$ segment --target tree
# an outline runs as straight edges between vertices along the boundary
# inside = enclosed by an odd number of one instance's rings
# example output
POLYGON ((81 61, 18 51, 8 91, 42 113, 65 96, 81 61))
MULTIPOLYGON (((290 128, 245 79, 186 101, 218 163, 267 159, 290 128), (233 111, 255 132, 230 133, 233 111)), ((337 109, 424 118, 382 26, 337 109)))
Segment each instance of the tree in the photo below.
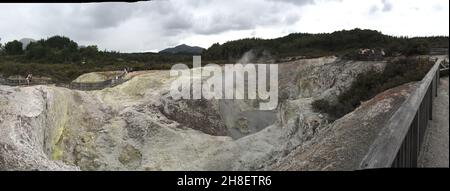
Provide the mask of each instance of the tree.
POLYGON ((27 46, 26 51, 26 57, 29 59, 33 59, 37 60, 45 58, 50 53, 50 49, 45 47, 43 44, 43 40, 39 40, 41 41, 33 42, 32 42, 27 46))
POLYGON ((9 42, 5 45, 4 50, 7 55, 18 55, 23 54, 23 50, 22 45, 23 47, 22 43, 16 40, 9 42))
POLYGON ((430 45, 429 44, 426 40, 420 39, 411 39, 407 46, 406 50, 406 54, 409 55, 417 55, 426 54, 428 53, 430 49, 430 45))
POLYGON ((74 51, 78 48, 78 44, 75 42, 66 37, 60 36, 54 36, 49 38, 45 41, 45 45, 50 48, 60 50, 64 49, 68 49, 74 51))
POLYGON ((90 58, 95 58, 93 57, 97 56, 98 52, 98 47, 95 45, 91 45, 83 48, 80 48, 80 53, 83 57, 90 58))

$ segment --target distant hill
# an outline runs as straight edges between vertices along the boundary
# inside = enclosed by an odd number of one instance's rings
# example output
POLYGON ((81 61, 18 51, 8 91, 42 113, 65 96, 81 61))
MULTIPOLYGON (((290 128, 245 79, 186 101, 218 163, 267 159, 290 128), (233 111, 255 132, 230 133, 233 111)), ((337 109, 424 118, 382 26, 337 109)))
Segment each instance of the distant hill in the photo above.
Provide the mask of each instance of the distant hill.
POLYGON ((23 38, 20 40, 18 41, 22 43, 22 47, 24 51, 25 50, 29 43, 37 41, 31 38, 23 38))
POLYGON ((189 46, 185 44, 182 44, 172 48, 168 48, 161 51, 159 53, 179 54, 196 55, 201 55, 202 53, 205 49, 201 47, 195 46, 189 46))

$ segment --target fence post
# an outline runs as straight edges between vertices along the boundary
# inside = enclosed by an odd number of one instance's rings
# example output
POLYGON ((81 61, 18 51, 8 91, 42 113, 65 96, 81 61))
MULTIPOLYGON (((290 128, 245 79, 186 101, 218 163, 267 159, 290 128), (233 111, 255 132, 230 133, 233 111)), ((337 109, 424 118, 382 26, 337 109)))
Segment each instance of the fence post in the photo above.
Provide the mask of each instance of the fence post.
MULTIPOLYGON (((432 116, 433 102, 433 86, 430 86, 429 91, 429 93, 427 93, 429 97, 428 100, 429 98, 429 112, 428 110, 429 114, 429 120, 432 120, 432 116)), ((435 78, 432 83, 433 85, 434 83, 437 87, 437 84, 433 82, 435 82, 435 78)))
POLYGON ((438 87, 440 80, 440 64, 436 73, 436 81, 435 94, 436 98, 438 95, 438 87))
POLYGON ((413 122, 411 125, 412 131, 413 137, 412 135, 413 141, 413 167, 417 167, 419 151, 420 144, 419 143, 419 117, 418 112, 417 112, 413 120, 413 122))

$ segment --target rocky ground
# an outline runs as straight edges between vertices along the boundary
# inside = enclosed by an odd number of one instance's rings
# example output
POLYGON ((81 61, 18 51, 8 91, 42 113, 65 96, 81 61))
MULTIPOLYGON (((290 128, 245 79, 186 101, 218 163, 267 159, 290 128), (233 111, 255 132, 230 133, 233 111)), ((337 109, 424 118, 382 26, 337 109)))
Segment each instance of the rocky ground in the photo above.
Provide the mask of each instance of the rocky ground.
POLYGON ((80 91, 51 86, 14 87, 0 86, 0 169, 5 170, 271 170, 353 169, 354 165, 378 130, 378 125, 386 121, 402 100, 415 85, 409 84, 390 90, 364 103, 355 111, 334 122, 329 122, 326 115, 314 112, 311 108, 312 101, 320 98, 333 99, 350 86, 357 74, 371 69, 382 70, 385 62, 363 62, 338 60, 334 56, 325 58, 305 59, 279 64, 279 104, 275 110, 261 112, 256 109, 254 101, 230 100, 173 100, 168 94, 171 82, 175 79, 169 76, 169 71, 154 71, 140 72, 127 82, 118 86, 97 91, 80 91), (347 165, 341 161, 355 160, 347 165))

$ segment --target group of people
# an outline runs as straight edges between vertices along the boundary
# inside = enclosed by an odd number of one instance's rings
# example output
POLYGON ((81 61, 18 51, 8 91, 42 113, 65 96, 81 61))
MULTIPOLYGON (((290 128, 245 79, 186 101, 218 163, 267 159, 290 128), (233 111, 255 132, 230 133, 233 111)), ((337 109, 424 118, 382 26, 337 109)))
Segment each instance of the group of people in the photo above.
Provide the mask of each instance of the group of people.
POLYGON ((113 79, 118 80, 120 78, 122 78, 126 76, 131 70, 131 68, 124 68, 122 74, 120 75, 115 76, 115 78, 113 79))

